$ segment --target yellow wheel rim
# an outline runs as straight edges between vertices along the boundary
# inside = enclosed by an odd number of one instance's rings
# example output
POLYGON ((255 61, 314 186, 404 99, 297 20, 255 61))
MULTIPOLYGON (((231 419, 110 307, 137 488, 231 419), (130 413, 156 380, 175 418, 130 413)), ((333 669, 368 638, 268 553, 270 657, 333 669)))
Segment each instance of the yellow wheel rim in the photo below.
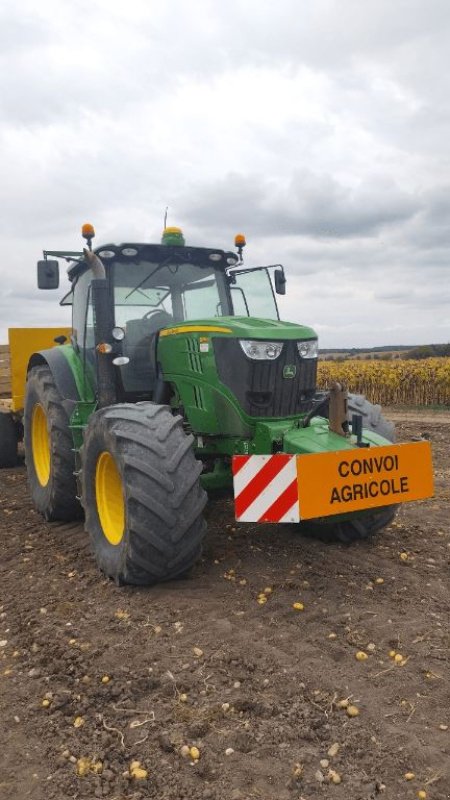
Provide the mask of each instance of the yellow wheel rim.
POLYGON ((107 451, 103 451, 98 458, 96 466, 95 484, 97 509, 103 533, 108 542, 113 545, 118 545, 123 538, 125 523, 125 508, 122 479, 113 456, 107 451))
POLYGON ((33 459, 36 476, 41 486, 44 487, 48 484, 50 478, 51 462, 51 458, 50 441, 47 424, 47 417, 43 408, 40 404, 36 404, 33 408, 31 426, 31 438, 33 459))

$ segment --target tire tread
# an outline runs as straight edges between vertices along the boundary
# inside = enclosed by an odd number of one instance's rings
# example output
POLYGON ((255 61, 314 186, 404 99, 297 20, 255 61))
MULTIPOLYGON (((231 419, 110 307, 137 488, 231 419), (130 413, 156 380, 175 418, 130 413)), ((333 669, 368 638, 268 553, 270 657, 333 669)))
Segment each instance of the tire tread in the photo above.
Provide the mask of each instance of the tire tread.
POLYGON ((62 400, 49 367, 45 365, 33 367, 28 374, 24 416, 24 434, 25 458, 31 494, 38 509, 48 521, 69 521, 79 518, 82 512, 77 496, 77 488, 74 474, 75 468, 75 459, 73 441, 69 426, 69 420, 63 406, 62 400), (31 436, 31 416, 34 405, 30 399, 31 393, 45 407, 49 428, 51 455, 51 474, 48 486, 43 492, 35 475, 31 436))
POLYGON ((123 403, 96 412, 89 421, 83 449, 83 504, 85 509, 86 523, 100 568, 120 583, 150 584, 175 578, 187 571, 198 558, 206 531, 203 513, 207 498, 199 483, 201 464, 196 461, 193 450, 193 437, 184 432, 181 417, 173 415, 169 407, 145 402, 134 404, 123 403), (114 551, 108 546, 101 530, 96 507, 93 470, 95 453, 110 442, 124 482, 126 509, 126 528, 123 542, 114 551))

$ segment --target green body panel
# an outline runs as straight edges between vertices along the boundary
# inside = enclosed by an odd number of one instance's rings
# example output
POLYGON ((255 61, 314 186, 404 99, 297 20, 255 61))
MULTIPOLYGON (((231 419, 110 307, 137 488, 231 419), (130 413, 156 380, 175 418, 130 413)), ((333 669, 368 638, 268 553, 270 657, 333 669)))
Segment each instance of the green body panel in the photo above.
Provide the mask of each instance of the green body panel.
POLYGON ((243 316, 222 316, 211 318, 185 321, 170 327, 174 336, 183 334, 175 334, 176 330, 191 326, 194 327, 209 326, 228 328, 232 329, 230 334, 213 333, 214 336, 229 335, 242 339, 253 339, 274 341, 278 340, 317 339, 317 334, 312 328, 294 323, 282 321, 243 316))
POLYGON ((78 402, 70 418, 69 426, 71 430, 75 449, 78 450, 82 447, 85 429, 92 413, 96 410, 97 406, 96 403, 90 403, 78 402))
MULTIPOLYGON (((312 419, 310 425, 306 428, 294 428, 288 431, 283 439, 283 452, 295 454, 319 453, 353 449, 356 446, 354 437, 343 437, 329 430, 328 420, 318 417, 312 419)), ((362 439, 363 443, 373 446, 389 444, 384 438, 372 431, 365 431, 362 439)))
POLYGON ((71 344, 60 346, 60 351, 64 356, 68 362, 74 378, 78 392, 81 401, 87 403, 95 403, 95 377, 92 369, 89 363, 83 366, 83 362, 79 354, 71 344))
POLYGON ((230 468, 230 464, 223 459, 218 459, 216 462, 213 470, 201 475, 200 480, 202 487, 207 491, 222 490, 220 489, 232 488, 232 473, 230 468))
POLYGON ((250 439, 254 437, 255 419, 244 413, 233 393, 219 380, 212 341, 216 337, 227 337, 268 341, 303 340, 316 338, 316 334, 311 328, 287 322, 244 317, 218 317, 211 319, 197 320, 171 327, 169 335, 161 335, 158 344, 158 360, 161 365, 165 381, 172 385, 176 392, 176 404, 181 405, 193 431, 210 436, 231 436, 250 439), (212 327, 223 328, 224 332, 207 330, 212 327))
MULTIPOLYGON (((245 421, 234 396, 228 388, 219 382, 211 339, 211 334, 205 332, 183 333, 160 337, 158 345, 158 360, 161 364, 165 381, 171 384, 176 389, 177 405, 181 404, 191 427, 197 433, 215 435, 230 435, 234 432, 239 435, 251 434, 250 430, 246 430, 245 421), (207 339, 208 352, 200 352, 201 339, 207 339)), ((214 333, 214 336, 227 335, 214 333)), ((214 324, 209 320, 209 325, 214 324)))
MULTIPOLYGON (((210 438, 198 437, 196 452, 198 458, 216 458, 213 470, 202 475, 201 480, 202 486, 208 491, 232 488, 231 456, 241 454, 265 454, 273 452, 281 452, 295 454, 313 454, 354 449, 358 447, 354 437, 343 437, 329 430, 328 420, 318 417, 312 419, 310 425, 305 428, 301 427, 301 420, 289 424, 277 420, 255 423, 253 439, 227 438, 210 438)), ((371 431, 365 431, 361 441, 368 446, 379 446, 389 444, 384 438, 371 431)), ((355 511, 351 515, 343 514, 335 519, 344 520, 355 517, 355 511)), ((367 512, 361 511, 356 514, 362 516, 367 512)))
POLYGON ((95 392, 95 377, 91 365, 87 362, 84 366, 82 360, 79 354, 72 345, 63 345, 60 349, 68 362, 78 391, 79 399, 70 418, 69 426, 71 430, 75 449, 79 450, 83 443, 84 431, 90 416, 96 409, 97 406, 95 392))

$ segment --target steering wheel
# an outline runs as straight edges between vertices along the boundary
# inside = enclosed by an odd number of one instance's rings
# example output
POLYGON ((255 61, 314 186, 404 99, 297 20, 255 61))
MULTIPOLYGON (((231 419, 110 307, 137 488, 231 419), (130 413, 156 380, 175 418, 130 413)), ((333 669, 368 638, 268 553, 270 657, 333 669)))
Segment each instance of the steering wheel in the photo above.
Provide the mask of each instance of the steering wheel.
POLYGON ((165 309, 155 308, 153 309, 151 309, 143 315, 142 319, 147 319, 152 315, 158 313, 168 313, 163 310, 165 309))

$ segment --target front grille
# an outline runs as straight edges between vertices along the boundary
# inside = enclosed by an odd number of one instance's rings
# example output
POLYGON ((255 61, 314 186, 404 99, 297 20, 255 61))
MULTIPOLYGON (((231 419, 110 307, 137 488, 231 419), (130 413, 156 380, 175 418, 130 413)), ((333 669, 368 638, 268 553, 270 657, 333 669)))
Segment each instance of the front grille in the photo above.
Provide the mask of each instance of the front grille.
POLYGON ((259 361, 249 359, 244 353, 237 339, 215 338, 213 342, 219 379, 232 391, 245 413, 253 417, 286 417, 308 412, 312 407, 316 389, 317 359, 303 359, 299 356, 296 341, 285 341, 281 355, 274 361, 259 361), (295 377, 289 378, 283 376, 284 366, 293 365, 297 368, 295 377))

